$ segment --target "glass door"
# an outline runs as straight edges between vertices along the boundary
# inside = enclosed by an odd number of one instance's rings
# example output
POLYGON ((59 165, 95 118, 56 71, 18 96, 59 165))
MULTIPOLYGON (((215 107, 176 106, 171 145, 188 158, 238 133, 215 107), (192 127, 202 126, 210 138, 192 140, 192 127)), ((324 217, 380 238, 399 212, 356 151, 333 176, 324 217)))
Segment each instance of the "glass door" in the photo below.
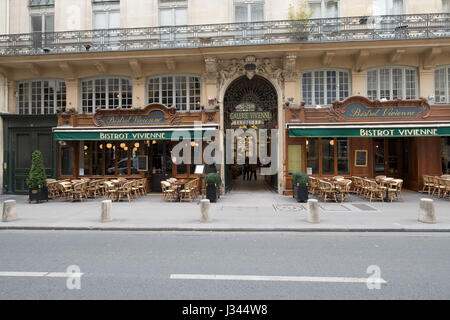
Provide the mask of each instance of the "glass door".
POLYGON ((374 153, 375 157, 374 161, 375 171, 375 176, 378 175, 385 175, 385 140, 383 139, 374 139, 374 153))

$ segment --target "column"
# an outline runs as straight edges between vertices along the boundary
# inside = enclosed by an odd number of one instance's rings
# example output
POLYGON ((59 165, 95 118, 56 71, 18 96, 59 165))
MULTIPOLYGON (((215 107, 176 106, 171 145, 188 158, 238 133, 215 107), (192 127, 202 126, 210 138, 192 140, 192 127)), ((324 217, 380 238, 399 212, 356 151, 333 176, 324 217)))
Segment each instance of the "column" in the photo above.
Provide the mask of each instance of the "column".
POLYGON ((366 80, 367 70, 355 71, 357 70, 352 69, 351 80, 352 86, 352 90, 351 95, 355 95, 367 97, 367 87, 366 80))
POLYGON ((435 91, 434 82, 434 67, 433 69, 429 69, 419 68, 419 93, 419 97, 424 97, 422 98, 428 99, 429 96, 434 96, 435 91))
POLYGON ((148 105, 147 101, 146 100, 146 78, 144 77, 141 77, 137 78, 133 78, 132 81, 132 93, 133 105, 134 107, 143 108, 148 105))
POLYGON ((66 87, 66 111, 70 110, 74 110, 78 112, 82 112, 80 97, 79 80, 77 79, 65 79, 66 87))

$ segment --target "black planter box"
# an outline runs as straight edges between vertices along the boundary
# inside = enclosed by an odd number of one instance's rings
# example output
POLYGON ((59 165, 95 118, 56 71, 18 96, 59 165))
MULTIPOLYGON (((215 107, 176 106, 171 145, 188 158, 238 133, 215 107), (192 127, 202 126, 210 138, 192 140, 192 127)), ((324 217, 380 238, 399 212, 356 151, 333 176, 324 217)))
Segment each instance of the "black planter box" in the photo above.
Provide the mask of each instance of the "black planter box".
POLYGON ((208 185, 207 187, 206 185, 206 198, 210 200, 210 202, 216 202, 218 198, 218 189, 216 186, 212 185, 208 185))
POLYGON ((31 203, 31 201, 35 201, 38 203, 42 201, 48 201, 48 188, 46 187, 42 188, 30 188, 29 191, 29 203, 31 203))
POLYGON ((295 186, 294 191, 295 197, 298 203, 299 202, 307 202, 308 198, 308 187, 305 185, 301 185, 299 186, 295 186))

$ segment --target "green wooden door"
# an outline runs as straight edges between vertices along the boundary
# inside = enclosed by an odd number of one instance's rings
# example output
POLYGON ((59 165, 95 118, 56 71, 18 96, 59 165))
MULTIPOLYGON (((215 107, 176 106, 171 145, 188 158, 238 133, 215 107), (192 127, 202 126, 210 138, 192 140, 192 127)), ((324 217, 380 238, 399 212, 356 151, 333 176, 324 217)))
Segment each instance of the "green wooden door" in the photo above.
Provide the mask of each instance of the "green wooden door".
POLYGON ((9 168, 8 173, 9 186, 7 186, 8 192, 17 193, 28 193, 28 188, 25 181, 27 179, 31 164, 31 155, 34 150, 40 150, 43 155, 47 177, 56 177, 56 144, 53 140, 52 133, 50 128, 40 128, 36 129, 28 128, 10 128, 9 136, 8 157, 9 168))

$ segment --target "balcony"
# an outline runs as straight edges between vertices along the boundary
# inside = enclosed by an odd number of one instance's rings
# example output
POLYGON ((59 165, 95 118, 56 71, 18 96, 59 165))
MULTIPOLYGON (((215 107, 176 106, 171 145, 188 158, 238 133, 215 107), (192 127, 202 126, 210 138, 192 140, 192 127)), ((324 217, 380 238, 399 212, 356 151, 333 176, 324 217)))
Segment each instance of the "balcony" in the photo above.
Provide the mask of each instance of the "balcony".
POLYGON ((450 14, 444 13, 433 14, 397 15, 365 17, 349 17, 300 20, 294 21, 290 20, 219 24, 132 28, 54 32, 48 33, 38 32, 23 34, 0 35, 0 56, 11 56, 99 52, 120 52, 140 50, 173 49, 231 46, 242 46, 299 43, 320 43, 385 40, 428 39, 446 38, 450 37, 450 14))

